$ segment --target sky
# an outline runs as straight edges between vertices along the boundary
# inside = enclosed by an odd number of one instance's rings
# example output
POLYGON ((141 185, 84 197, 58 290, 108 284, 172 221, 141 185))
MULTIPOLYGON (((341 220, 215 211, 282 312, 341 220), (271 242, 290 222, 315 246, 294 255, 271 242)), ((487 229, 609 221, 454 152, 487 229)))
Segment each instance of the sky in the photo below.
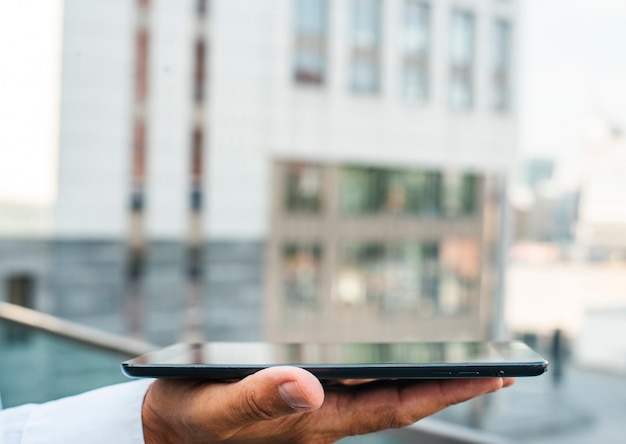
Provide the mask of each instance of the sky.
MULTIPOLYGON (((518 31, 519 61, 518 103, 520 130, 519 149, 520 155, 565 158, 576 156, 585 133, 594 118, 609 119, 626 130, 626 65, 626 0, 520 0, 522 25, 518 31)), ((0 2, 0 202, 12 201, 49 205, 54 200, 58 130, 58 119, 61 48, 62 0, 22 0, 0 2)))
POLYGON ((53 201, 56 192, 55 179, 58 132, 58 119, 61 49, 62 0, 0 1, 0 201, 48 204, 53 201))
POLYGON ((622 0, 522 0, 522 20, 523 24, 520 53, 520 150, 522 154, 540 156, 553 156, 561 159, 575 156, 595 119, 607 119, 626 130, 626 35, 626 2, 622 0))

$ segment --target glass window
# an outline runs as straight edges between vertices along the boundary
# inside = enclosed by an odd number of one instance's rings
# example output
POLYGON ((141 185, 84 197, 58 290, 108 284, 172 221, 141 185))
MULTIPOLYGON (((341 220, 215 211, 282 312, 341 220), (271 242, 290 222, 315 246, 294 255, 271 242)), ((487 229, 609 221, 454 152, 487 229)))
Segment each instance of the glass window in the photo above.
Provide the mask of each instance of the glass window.
POLYGON ((352 43, 350 74, 350 84, 353 92, 362 93, 369 93, 378 92, 380 88, 381 17, 381 5, 380 0, 352 0, 352 7, 351 45, 352 43))
POLYGON ((463 10, 454 10, 452 13, 450 35, 450 63, 449 86, 449 100, 451 108, 461 110, 465 110, 470 109, 473 105, 474 98, 473 83, 473 75, 475 28, 475 21, 473 13, 463 10))
POLYGON ((363 214, 380 212, 383 206, 387 192, 387 171, 375 168, 352 167, 354 168, 345 168, 342 172, 340 193, 342 210, 348 214, 363 214))
POLYGON ((446 217, 454 217, 460 215, 462 211, 463 182, 463 178, 462 174, 455 172, 446 172, 443 177, 443 212, 446 217))
POLYGON ((285 191, 285 208, 289 212, 319 213, 322 208, 322 188, 323 174, 321 166, 306 164, 286 164, 285 191))
POLYGON ((478 194, 477 176, 473 174, 464 174, 457 172, 447 172, 443 175, 442 210, 443 214, 448 217, 462 216, 469 216, 473 215, 477 212, 478 200, 478 194))
POLYGON ((481 259, 479 241, 472 239, 461 239, 447 238, 440 244, 441 254, 440 265, 441 285, 439 297, 439 311, 443 314, 455 314, 465 311, 469 306, 472 300, 477 300, 480 289, 480 281, 481 259))
POLYGON ((419 171, 406 173, 407 193, 407 209, 411 214, 436 216, 441 214, 441 173, 432 171, 419 171))
POLYGON ((478 275, 480 262, 477 258, 477 242, 447 242, 443 247, 435 242, 414 242, 366 243, 353 243, 344 245, 341 251, 339 267, 334 287, 334 303, 344 307, 350 307, 390 315, 410 312, 426 316, 437 314, 453 315, 463 311, 471 299, 471 291, 477 291, 478 275), (466 260, 474 261, 470 264, 462 264, 466 260))
POLYGON ((429 68, 430 46, 430 8, 428 4, 422 1, 406 0, 402 18, 401 47, 402 62, 401 81, 403 98, 409 102, 423 102, 428 99, 429 91, 429 68))
POLYGON ((507 21, 499 20, 494 23, 493 33, 494 31, 493 76, 492 84, 493 96, 493 108, 498 111, 506 111, 510 109, 511 102, 510 79, 511 37, 511 26, 507 21))
POLYGON ((325 83, 326 69, 326 46, 327 24, 327 7, 326 0, 295 0, 295 35, 294 76, 296 82, 302 84, 314 84, 321 85, 325 83))
POLYGON ((440 172, 396 170, 376 168, 353 167, 342 170, 341 193, 341 208, 344 213, 351 214, 373 214, 380 213, 426 215, 439 215, 441 211, 442 180, 440 172))
POLYGON ((439 260, 440 249, 438 243, 427 243, 422 246, 422 275, 421 273, 422 301, 423 311, 429 314, 433 314, 439 312, 440 271, 439 260))
POLYGON ((318 297, 321 279, 321 249, 319 245, 314 243, 310 244, 293 243, 285 245, 282 256, 283 268, 283 299, 286 304, 293 307, 316 307, 319 303, 318 297))
POLYGON ((479 198, 479 192, 478 177, 473 174, 466 174, 463 178, 463 187, 462 185, 463 194, 462 207, 464 215, 471 215, 475 214, 478 210, 479 198))

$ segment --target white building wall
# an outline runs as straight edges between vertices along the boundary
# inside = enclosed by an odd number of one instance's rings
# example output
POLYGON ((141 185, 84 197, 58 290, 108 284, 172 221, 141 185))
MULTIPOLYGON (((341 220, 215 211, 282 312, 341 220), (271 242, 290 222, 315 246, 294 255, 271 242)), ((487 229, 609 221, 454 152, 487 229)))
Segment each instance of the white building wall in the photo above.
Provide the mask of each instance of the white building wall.
MULTIPOLYGON (((295 87, 292 78, 292 2, 288 0, 215 0, 211 2, 210 40, 208 58, 207 163, 205 187, 207 194, 206 230, 212 238, 260 238, 267 232, 270 166, 272 157, 305 158, 324 161, 451 168, 459 167, 482 171, 507 169, 513 162, 516 125, 514 114, 499 115, 488 108, 488 92, 492 23, 496 16, 510 17, 516 37, 517 1, 497 2, 489 0, 442 0, 430 2, 433 10, 433 77, 431 97, 426 105, 404 105, 399 90, 399 61, 397 40, 402 4, 401 0, 384 0, 383 89, 375 96, 353 96, 348 85, 350 1, 330 1, 329 82, 323 89, 295 87), (454 113, 448 110, 446 89, 448 49, 446 37, 452 6, 465 5, 476 12, 477 51, 474 111, 454 113)), ((130 173, 131 115, 133 95, 134 5, 128 1, 66 0, 59 197, 55 219, 55 232, 58 236, 119 237, 126 233, 130 173)), ((191 73, 193 2, 158 0, 152 6, 150 69, 147 231, 154 238, 183 238, 186 228, 188 156, 191 134, 191 73)))
MULTIPOLYGON (((400 94, 400 63, 397 32, 400 27, 402 1, 384 1, 384 31, 383 58, 387 62, 383 74, 383 89, 378 95, 356 96, 350 91, 348 80, 350 30, 349 1, 330 2, 332 10, 330 77, 328 88, 296 88, 291 80, 291 26, 276 26, 276 40, 284 42, 279 48, 280 53, 274 74, 279 80, 273 98, 272 138, 269 149, 272 153, 288 157, 318 158, 338 161, 443 167, 463 167, 481 171, 508 169, 513 163, 515 151, 516 121, 513 114, 499 114, 489 108, 489 91, 493 20, 497 17, 509 18, 516 33, 516 2, 509 2, 507 7, 488 1, 444 1, 430 2, 433 13, 433 86, 430 100, 424 105, 405 105, 400 94), (448 49, 447 36, 451 11, 456 4, 476 12, 475 106, 471 111, 450 112, 447 99, 448 49)), ((290 11, 284 11, 284 18, 291 17, 290 11)), ((288 7, 291 2, 282 2, 288 7)))
POLYGON ((270 116, 268 107, 275 87, 275 81, 272 77, 272 68, 276 60, 275 42, 272 33, 276 0, 251 1, 241 0, 224 0, 212 2, 212 16, 213 24, 210 57, 210 87, 208 103, 210 114, 207 133, 211 136, 207 159, 208 169, 208 214, 206 230, 213 238, 258 238, 264 235, 268 216, 267 203, 269 160, 267 152, 270 116))
MULTIPOLYGON (((147 161, 147 181, 146 232, 148 236, 155 238, 183 238, 187 223, 191 140, 192 130, 192 113, 193 19, 195 1, 151 0, 151 39, 149 53, 149 72, 148 77, 149 99, 147 161)), ((130 157, 130 144, 125 147, 130 157)), ((126 180, 130 185, 130 174, 126 180)), ((132 99, 132 89, 128 96, 132 99)))
POLYGON ((127 219, 126 207, 129 176, 129 150, 131 125, 130 112, 132 100, 133 38, 134 11, 130 1, 94 1, 66 0, 64 8, 63 60, 61 94, 61 120, 58 171, 58 196, 55 208, 53 234, 58 237, 118 237, 125 232, 127 219))

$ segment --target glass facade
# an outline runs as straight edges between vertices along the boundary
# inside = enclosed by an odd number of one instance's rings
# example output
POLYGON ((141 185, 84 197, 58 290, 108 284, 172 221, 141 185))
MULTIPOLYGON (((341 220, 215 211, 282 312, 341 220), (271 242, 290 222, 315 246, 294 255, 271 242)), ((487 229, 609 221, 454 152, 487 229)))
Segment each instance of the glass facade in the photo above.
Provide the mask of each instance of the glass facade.
POLYGON ((466 10, 456 9, 452 11, 450 27, 450 56, 449 89, 449 104, 452 109, 461 110, 466 110, 471 109, 474 103, 474 63, 475 51, 474 47, 475 43, 475 21, 474 14, 466 10))
POLYGON ((380 65, 381 51, 381 0, 352 0, 351 42, 352 46, 351 52, 350 83, 351 90, 356 93, 375 93, 379 91, 381 81, 380 77, 381 69, 380 65))
POLYGON ((347 167, 342 170, 340 190, 340 206, 343 213, 348 215, 371 214, 404 214, 443 217, 470 216, 476 213, 478 204, 477 176, 467 173, 443 173, 438 171, 400 170, 360 167, 347 167))
POLYGON ((402 15, 401 48, 401 57, 402 69, 401 73, 402 97, 406 102, 424 102, 429 98, 430 81, 429 72, 431 37, 431 12, 429 4, 422 1, 406 0, 404 4, 404 10, 402 15))
POLYGON ((510 80, 511 46, 512 46, 511 27, 507 21, 503 20, 496 20, 493 25, 493 40, 494 44, 493 49, 493 68, 492 89, 493 93, 492 100, 492 106, 497 111, 505 111, 509 110, 511 105, 510 80))
POLYGON ((284 188, 276 190, 288 197, 274 222, 279 256, 276 286, 271 290, 279 293, 280 324, 295 328, 320 322, 328 316, 355 314, 361 319, 409 319, 412 315, 425 319, 467 315, 480 298, 480 286, 483 225, 482 214, 484 178, 472 172, 329 165, 290 162, 279 164, 278 171, 282 178, 275 181, 284 188), (321 186, 326 178, 339 186, 321 186), (440 224, 450 222, 450 226, 442 233, 440 224), (322 202, 330 202, 322 214, 322 202), (412 218, 422 218, 418 223, 412 218))
POLYGON ((299 84, 323 85, 326 81, 326 49, 327 27, 327 5, 326 0, 296 0, 294 8, 295 38, 294 46, 295 52, 293 61, 294 65, 293 72, 295 81, 299 84))

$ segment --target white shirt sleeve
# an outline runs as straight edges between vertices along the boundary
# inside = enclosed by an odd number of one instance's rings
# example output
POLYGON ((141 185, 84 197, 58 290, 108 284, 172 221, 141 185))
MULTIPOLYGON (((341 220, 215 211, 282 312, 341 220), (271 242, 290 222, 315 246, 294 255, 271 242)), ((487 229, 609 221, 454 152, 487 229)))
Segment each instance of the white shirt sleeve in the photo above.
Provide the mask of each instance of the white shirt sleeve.
POLYGON ((141 412, 144 396, 152 380, 144 379, 102 388, 71 397, 37 405, 31 404, 0 411, 0 444, 75 444, 79 443, 102 444, 144 444, 141 412))

